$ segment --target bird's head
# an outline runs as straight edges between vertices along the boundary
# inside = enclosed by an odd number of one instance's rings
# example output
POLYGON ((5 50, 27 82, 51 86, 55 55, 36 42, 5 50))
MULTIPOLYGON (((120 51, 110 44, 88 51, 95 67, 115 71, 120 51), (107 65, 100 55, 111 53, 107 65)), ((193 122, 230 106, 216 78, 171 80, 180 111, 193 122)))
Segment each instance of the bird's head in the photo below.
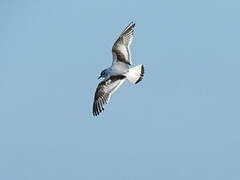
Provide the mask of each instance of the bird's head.
POLYGON ((107 76, 107 69, 103 70, 98 78, 98 79, 102 78, 106 78, 107 76))

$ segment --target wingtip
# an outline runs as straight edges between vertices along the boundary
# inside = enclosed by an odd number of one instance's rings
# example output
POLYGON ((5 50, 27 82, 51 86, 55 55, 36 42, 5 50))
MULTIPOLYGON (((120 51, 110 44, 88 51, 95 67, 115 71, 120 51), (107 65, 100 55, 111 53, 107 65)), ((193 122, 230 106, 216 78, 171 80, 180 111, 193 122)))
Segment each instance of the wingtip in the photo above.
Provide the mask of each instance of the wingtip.
POLYGON ((135 23, 132 21, 131 21, 126 28, 125 31, 130 28, 131 28, 135 27, 135 23))
POLYGON ((132 25, 130 26, 135 27, 135 24, 132 20, 129 25, 129 26, 132 25))
POLYGON ((94 105, 93 109, 93 113, 92 111, 93 116, 97 116, 102 112, 104 111, 104 106, 99 107, 95 107, 94 105))

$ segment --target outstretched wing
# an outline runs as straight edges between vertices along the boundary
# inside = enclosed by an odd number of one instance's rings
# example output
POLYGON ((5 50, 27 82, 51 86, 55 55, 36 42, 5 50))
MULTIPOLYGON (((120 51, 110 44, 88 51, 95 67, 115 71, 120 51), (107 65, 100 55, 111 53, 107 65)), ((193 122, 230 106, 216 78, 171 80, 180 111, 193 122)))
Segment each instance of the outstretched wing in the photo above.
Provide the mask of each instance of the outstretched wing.
POLYGON ((135 25, 135 23, 131 22, 125 29, 121 34, 120 36, 114 44, 112 48, 113 59, 113 63, 120 61, 125 63, 129 65, 131 65, 132 64, 131 59, 130 48, 129 48, 131 44, 133 37, 133 29, 135 25))
POLYGON ((93 109, 93 115, 96 116, 100 114, 104 109, 104 105, 108 103, 111 95, 118 89, 125 80, 126 77, 122 75, 118 75, 120 76, 112 76, 108 79, 101 82, 99 84, 96 90, 94 98, 93 109))

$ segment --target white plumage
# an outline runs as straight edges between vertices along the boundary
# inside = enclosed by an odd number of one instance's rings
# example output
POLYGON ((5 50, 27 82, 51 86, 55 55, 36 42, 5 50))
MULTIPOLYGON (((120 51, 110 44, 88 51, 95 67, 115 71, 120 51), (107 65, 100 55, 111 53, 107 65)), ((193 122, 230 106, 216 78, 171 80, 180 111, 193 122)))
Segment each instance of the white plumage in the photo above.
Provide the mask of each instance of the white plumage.
POLYGON ((132 21, 125 29, 114 44, 112 48, 112 52, 113 58, 112 66, 102 71, 100 76, 99 78, 103 77, 105 79, 101 82, 100 82, 96 90, 94 98, 93 109, 93 115, 95 116, 102 112, 104 109, 104 105, 108 103, 111 96, 125 81, 126 79, 130 82, 134 84, 136 84, 140 81, 142 80, 144 73, 144 68, 142 64, 139 65, 132 68, 129 68, 130 65, 132 65, 130 50, 130 46, 133 38, 133 29, 135 25, 132 21))

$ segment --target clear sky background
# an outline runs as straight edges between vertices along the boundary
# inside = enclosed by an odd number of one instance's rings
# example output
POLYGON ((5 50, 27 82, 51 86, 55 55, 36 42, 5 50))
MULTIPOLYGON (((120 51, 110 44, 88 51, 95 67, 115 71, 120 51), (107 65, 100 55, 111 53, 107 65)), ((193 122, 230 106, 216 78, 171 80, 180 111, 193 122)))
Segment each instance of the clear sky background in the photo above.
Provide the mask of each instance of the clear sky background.
POLYGON ((59 1, 1 0, 0 5, 0 134, 0 180, 77 180, 81 179, 92 180, 160 180, 240 180, 240 94, 240 53, 239 49, 240 45, 240 2, 236 0, 208 0, 194 1, 190 0, 138 1, 79 1, 75 0, 59 1), (111 46, 121 32, 132 20, 136 23, 135 36, 131 47, 133 64, 144 64, 146 71, 143 81, 135 86, 126 82, 112 97, 104 112, 98 117, 92 117, 92 104, 94 92, 99 81, 97 78, 101 70, 112 64, 111 46))

